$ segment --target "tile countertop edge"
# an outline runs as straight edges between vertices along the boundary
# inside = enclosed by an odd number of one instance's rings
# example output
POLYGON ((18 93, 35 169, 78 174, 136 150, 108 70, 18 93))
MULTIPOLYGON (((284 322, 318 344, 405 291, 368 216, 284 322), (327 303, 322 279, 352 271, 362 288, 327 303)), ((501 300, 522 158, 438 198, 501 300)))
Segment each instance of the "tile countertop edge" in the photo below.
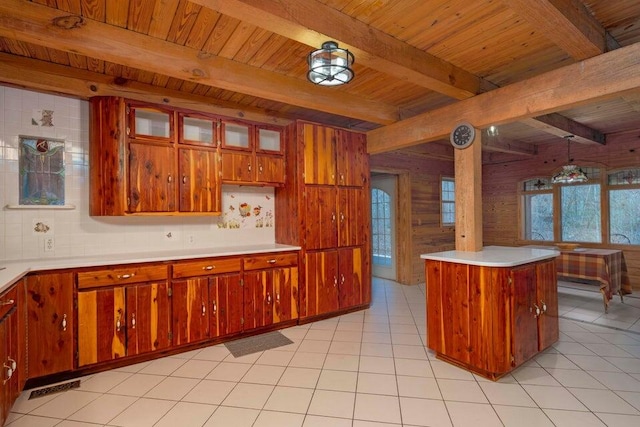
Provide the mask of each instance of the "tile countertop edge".
POLYGON ((26 260, 0 260, 0 273, 0 293, 4 291, 28 273, 38 271, 90 267, 151 262, 174 261, 203 258, 256 254, 276 252, 296 251, 301 250, 301 246, 295 246, 279 244, 264 244, 262 245, 254 245, 172 251, 165 251, 138 253, 100 254, 89 256, 57 258, 46 258, 26 260))
POLYGON ((481 266, 494 267, 512 267, 542 260, 559 256, 561 252, 554 250, 520 247, 492 246, 488 246, 477 252, 458 251, 454 250, 424 254, 420 255, 421 259, 442 261, 481 266))

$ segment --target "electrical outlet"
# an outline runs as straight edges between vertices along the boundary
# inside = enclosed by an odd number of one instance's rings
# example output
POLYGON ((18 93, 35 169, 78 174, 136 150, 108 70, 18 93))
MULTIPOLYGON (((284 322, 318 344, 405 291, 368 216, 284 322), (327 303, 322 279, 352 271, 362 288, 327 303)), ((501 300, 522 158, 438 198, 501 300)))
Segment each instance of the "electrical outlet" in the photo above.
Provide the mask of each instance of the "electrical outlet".
POLYGON ((44 242, 44 250, 45 252, 49 252, 54 251, 55 247, 55 242, 53 237, 45 237, 44 242))

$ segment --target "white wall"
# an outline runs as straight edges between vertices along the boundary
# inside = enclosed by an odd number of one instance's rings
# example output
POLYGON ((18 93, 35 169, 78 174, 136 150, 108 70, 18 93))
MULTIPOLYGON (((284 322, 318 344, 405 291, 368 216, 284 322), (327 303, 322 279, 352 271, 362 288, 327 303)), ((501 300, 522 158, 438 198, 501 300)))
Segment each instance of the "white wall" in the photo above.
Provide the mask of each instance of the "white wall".
POLYGON ((89 107, 86 101, 0 86, 0 259, 14 260, 49 257, 64 257, 113 253, 234 246, 253 244, 274 243, 275 237, 272 218, 274 214, 274 193, 273 188, 229 186, 223 186, 223 216, 216 217, 89 217, 88 212, 89 188, 88 140, 89 132, 89 107), (75 210, 19 210, 7 209, 6 205, 18 205, 18 149, 19 135, 65 139, 65 161, 66 167, 65 202, 76 206, 75 210), (32 118, 41 109, 54 110, 53 127, 46 127, 33 123, 32 118), (252 207, 251 215, 242 217, 238 206, 244 202, 252 207), (54 251, 45 251, 45 238, 54 238, 54 251), (46 232, 38 232, 33 229, 39 221, 50 229, 46 232), (257 217, 254 207, 260 207, 257 217))

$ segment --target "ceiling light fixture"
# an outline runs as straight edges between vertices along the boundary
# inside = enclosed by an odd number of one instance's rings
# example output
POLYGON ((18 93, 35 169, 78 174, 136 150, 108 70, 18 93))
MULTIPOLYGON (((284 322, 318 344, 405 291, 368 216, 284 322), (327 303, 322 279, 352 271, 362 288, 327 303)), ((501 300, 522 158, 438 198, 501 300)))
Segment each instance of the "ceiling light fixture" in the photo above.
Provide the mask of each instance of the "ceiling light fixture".
POLYGON ((354 73, 351 67, 354 61, 354 55, 345 49, 339 48, 335 41, 327 41, 322 44, 321 49, 315 50, 308 55, 308 62, 309 70, 307 74, 308 80, 315 84, 326 86, 335 86, 345 84, 353 79, 354 73))
POLYGON ((580 183, 588 181, 588 177, 579 167, 571 163, 570 148, 571 140, 575 135, 568 135, 564 137, 567 141, 568 149, 568 164, 563 166, 563 169, 552 177, 552 184, 565 184, 580 183))

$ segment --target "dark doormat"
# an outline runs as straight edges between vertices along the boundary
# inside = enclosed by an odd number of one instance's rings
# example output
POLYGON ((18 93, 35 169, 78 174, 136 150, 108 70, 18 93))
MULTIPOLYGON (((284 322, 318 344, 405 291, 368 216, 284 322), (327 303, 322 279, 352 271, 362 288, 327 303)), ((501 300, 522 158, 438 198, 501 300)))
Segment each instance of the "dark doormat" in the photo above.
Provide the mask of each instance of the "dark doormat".
POLYGON ((224 343, 225 345, 235 358, 258 352, 276 348, 294 343, 291 340, 278 331, 274 331, 266 333, 236 340, 224 343))
POLYGON ((39 389, 33 390, 30 394, 29 399, 31 399, 48 395, 55 393, 61 392, 80 387, 80 380, 75 380, 75 381, 59 384, 39 389))

